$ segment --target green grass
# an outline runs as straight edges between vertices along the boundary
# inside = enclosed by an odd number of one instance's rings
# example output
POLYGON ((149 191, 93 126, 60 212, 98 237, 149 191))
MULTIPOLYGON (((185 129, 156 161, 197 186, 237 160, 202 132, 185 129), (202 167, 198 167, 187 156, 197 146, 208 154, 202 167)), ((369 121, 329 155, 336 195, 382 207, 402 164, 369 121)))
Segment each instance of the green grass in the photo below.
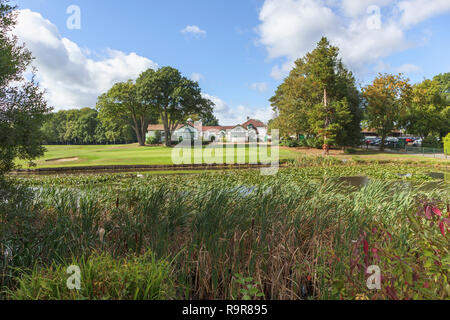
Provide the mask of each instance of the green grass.
POLYGON ((359 295, 371 298, 391 299, 388 283, 384 282, 382 291, 369 291, 366 286, 364 264, 377 264, 383 269, 383 278, 395 284, 396 293, 398 298, 449 299, 446 282, 442 280, 448 274, 449 234, 442 236, 437 218, 432 224, 414 217, 426 206, 438 208, 447 216, 446 207, 450 202, 449 187, 441 185, 426 191, 411 183, 407 183, 395 173, 411 173, 409 179, 420 183, 428 179, 425 174, 430 169, 402 165, 336 165, 320 162, 316 166, 284 168, 275 176, 263 176, 256 170, 217 172, 193 176, 155 175, 149 174, 139 178, 132 174, 30 177, 19 179, 8 178, 0 191, 0 291, 8 298, 45 299, 64 299, 72 297, 63 287, 64 268, 75 262, 82 268, 85 289, 76 298, 101 299, 132 299, 151 285, 154 298, 173 297, 179 299, 243 299, 242 278, 251 279, 251 285, 267 299, 353 299, 359 295), (365 175, 375 178, 360 190, 338 182, 334 177, 365 175), (148 267, 140 260, 147 252, 152 253, 150 280, 145 278, 148 267), (371 248, 379 248, 378 257, 371 253, 364 254, 364 240, 371 248), (122 290, 120 279, 126 279, 130 289, 122 290), (118 271, 112 275, 102 269, 118 271), (104 237, 100 237, 100 229, 104 229, 104 237), (426 282, 430 290, 422 288, 426 282))
MULTIPOLYGON (((139 147, 134 143, 129 145, 106 145, 84 146, 63 145, 57 146, 45 146, 47 151, 43 157, 36 160, 37 168, 71 167, 78 166, 95 166, 118 165, 168 165, 173 164, 172 159, 172 148, 160 147, 139 147), (48 161, 63 158, 78 158, 77 160, 67 161, 48 161)), ((292 150, 280 149, 280 159, 285 159, 294 158, 298 153, 292 150)), ((27 169, 27 162, 19 160, 16 163, 27 169)), ((250 154, 249 148, 246 146, 246 162, 248 162, 250 154)), ((231 151, 231 156, 236 159, 236 152, 231 151)), ((224 158, 227 156, 224 151, 224 158)), ((259 156, 257 160, 262 160, 259 156)))

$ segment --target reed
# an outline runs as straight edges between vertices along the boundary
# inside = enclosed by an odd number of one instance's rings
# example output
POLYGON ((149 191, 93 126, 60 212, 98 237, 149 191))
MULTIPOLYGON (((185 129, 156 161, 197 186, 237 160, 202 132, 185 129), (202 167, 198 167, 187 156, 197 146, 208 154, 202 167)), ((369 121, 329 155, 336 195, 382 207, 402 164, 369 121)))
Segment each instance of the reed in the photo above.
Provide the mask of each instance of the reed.
MULTIPOLYGON (((409 185, 401 189, 390 180, 394 176, 392 170, 367 166, 335 166, 329 164, 313 168, 282 169, 277 176, 263 177, 256 171, 231 172, 183 176, 161 176, 149 175, 139 179, 132 175, 107 175, 83 177, 46 177, 17 181, 10 180, 12 201, 4 204, 1 212, 2 230, 1 282, 5 298, 67 298, 67 295, 56 296, 53 289, 45 295, 36 295, 39 291, 34 281, 43 277, 62 281, 61 268, 74 260, 84 266, 99 255, 115 268, 129 261, 136 261, 151 251, 153 264, 162 264, 173 291, 165 296, 180 299, 241 299, 246 297, 242 290, 243 280, 248 281, 258 293, 252 298, 281 299, 329 299, 352 298, 359 293, 369 294, 363 288, 364 271, 360 272, 359 287, 356 293, 347 289, 348 295, 343 296, 337 279, 347 279, 349 265, 341 261, 350 261, 355 248, 352 241, 361 239, 361 234, 376 226, 392 235, 392 240, 385 248, 400 248, 404 259, 413 259, 409 254, 416 244, 410 241, 413 231, 407 223, 409 215, 420 206, 419 199, 435 199, 442 210, 446 203, 450 203, 448 189, 444 187, 425 192, 419 186, 409 185), (332 177, 356 172, 368 173, 378 178, 359 190, 335 181, 332 177), (10 253, 5 257, 5 247, 10 253), (25 190, 18 193, 13 190, 25 190)), ((121 282, 116 279, 110 283, 105 283, 102 289, 106 298, 130 298, 130 293, 115 296, 111 291, 121 282)), ((409 178, 417 181, 428 180, 420 169, 396 167, 396 171, 412 173, 409 178)), ((101 298, 99 294, 91 295, 83 290, 82 297, 101 298)), ((433 231, 432 236, 439 237, 439 231, 433 231)), ((162 297, 157 295, 142 298, 162 297)), ((135 269, 143 272, 144 267, 135 269)), ((105 266, 105 274, 110 270, 105 266)))

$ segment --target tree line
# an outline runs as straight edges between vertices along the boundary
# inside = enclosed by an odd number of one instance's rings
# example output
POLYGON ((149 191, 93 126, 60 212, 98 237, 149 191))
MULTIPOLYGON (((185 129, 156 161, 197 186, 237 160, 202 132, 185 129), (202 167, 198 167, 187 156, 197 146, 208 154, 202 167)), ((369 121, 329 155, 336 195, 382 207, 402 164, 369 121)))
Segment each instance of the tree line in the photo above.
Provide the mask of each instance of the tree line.
POLYGON ((102 117, 96 109, 90 108, 84 108, 82 109, 63 110, 54 113, 50 113, 45 116, 45 120, 41 128, 44 144, 50 145, 57 144, 72 144, 76 145, 89 144, 122 144, 133 143, 137 141, 136 136, 130 125, 125 125, 121 126, 114 122, 108 121, 102 117))
POLYGON ((381 149, 383 148, 385 139, 395 129, 402 129, 423 137, 434 136, 442 138, 450 131, 450 73, 443 74, 412 86, 403 75, 380 74, 368 85, 359 90, 352 72, 346 68, 339 56, 339 48, 332 46, 324 36, 314 50, 296 61, 293 69, 285 80, 277 89, 270 101, 276 116, 268 125, 272 128, 278 128, 285 138, 295 135, 297 140, 301 134, 321 139, 325 153, 330 146, 341 147, 358 145, 361 140, 361 124, 365 123, 369 128, 374 129, 382 139, 381 149))
POLYGON ((183 77, 177 69, 170 67, 164 67, 157 70, 149 69, 144 72, 135 80, 131 80, 114 84, 111 89, 99 96, 95 110, 91 108, 75 109, 48 114, 41 130, 46 144, 109 144, 138 142, 141 146, 145 145, 145 141, 148 125, 159 123, 163 125, 165 132, 165 143, 168 147, 171 142, 171 134, 179 124, 184 123, 189 118, 203 121, 204 125, 217 125, 218 121, 213 114, 212 102, 202 96, 198 83, 183 77))

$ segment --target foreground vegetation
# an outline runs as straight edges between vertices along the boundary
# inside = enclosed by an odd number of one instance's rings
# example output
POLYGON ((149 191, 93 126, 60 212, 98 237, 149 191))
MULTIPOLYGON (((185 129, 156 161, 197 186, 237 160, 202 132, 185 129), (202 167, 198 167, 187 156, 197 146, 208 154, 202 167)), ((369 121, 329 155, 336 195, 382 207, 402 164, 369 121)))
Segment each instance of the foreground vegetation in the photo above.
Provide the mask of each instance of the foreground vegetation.
POLYGON ((7 180, 1 189, 1 252, 0 260, 2 297, 9 299, 337 299, 450 299, 449 270, 450 259, 448 206, 450 199, 447 184, 434 184, 432 190, 421 188, 423 182, 433 179, 426 174, 430 169, 395 165, 339 165, 314 160, 306 168, 302 162, 292 163, 293 168, 282 169, 276 176, 261 176, 257 170, 182 176, 149 175, 139 178, 134 174, 99 175, 74 177, 54 176, 7 180), (367 290, 365 269, 370 265, 379 265, 382 273, 382 290, 367 290), (68 291, 66 268, 74 263, 82 269, 81 290, 68 291), (360 190, 332 177, 366 175, 374 179, 360 190))

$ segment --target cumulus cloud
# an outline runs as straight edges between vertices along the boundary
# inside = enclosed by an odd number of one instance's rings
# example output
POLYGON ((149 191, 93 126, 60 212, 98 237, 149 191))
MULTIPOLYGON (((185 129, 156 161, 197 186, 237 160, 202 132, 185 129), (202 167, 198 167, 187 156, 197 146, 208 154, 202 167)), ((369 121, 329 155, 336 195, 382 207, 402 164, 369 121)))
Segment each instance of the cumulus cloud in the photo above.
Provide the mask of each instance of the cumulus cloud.
POLYGON ((111 88, 114 83, 136 78, 139 74, 149 68, 157 69, 158 65, 152 61, 135 53, 126 53, 108 48, 101 59, 92 59, 90 49, 82 49, 75 43, 68 39, 61 36, 56 26, 39 13, 27 9, 19 11, 16 28, 13 33, 18 36, 20 42, 24 42, 34 55, 35 59, 33 64, 38 68, 38 75, 41 86, 46 89, 48 102, 57 109, 63 109, 95 106, 97 97, 111 88))
POLYGON ((204 76, 202 74, 198 73, 192 73, 190 79, 191 77, 191 80, 198 82, 203 79, 204 79, 204 76))
POLYGON ((433 16, 450 10, 450 0, 412 0, 410 1, 399 1, 398 7, 402 13, 401 19, 401 23, 406 27, 412 26, 433 16))
POLYGON ((424 42, 423 38, 410 41, 405 34, 408 29, 420 22, 433 16, 450 10, 450 2, 446 0, 407 0, 401 1, 379 0, 344 0, 340 1, 324 0, 265 0, 259 14, 260 25, 256 28, 259 35, 258 43, 266 47, 269 59, 281 58, 285 61, 273 67, 271 76, 278 80, 286 76, 293 65, 294 61, 313 49, 322 36, 327 36, 333 45, 339 46, 344 62, 357 72, 364 71, 366 65, 376 63, 382 58, 414 46, 419 42, 424 42))
POLYGON ((257 83, 252 83, 250 86, 251 89, 262 93, 267 92, 268 88, 268 87, 267 83, 263 82, 255 82, 257 83))
POLYGON ((201 29, 198 26, 194 25, 187 25, 183 30, 182 28, 181 33, 186 34, 191 34, 197 36, 202 36, 206 35, 206 31, 201 29))
POLYGON ((402 73, 406 75, 422 72, 423 71, 421 67, 413 64, 407 63, 397 67, 393 67, 389 64, 384 63, 383 61, 379 61, 374 67, 374 71, 378 73, 402 73))
POLYGON ((418 66, 413 64, 404 64, 396 68, 396 72, 399 73, 409 74, 413 73, 417 73, 422 71, 421 67, 418 66))

